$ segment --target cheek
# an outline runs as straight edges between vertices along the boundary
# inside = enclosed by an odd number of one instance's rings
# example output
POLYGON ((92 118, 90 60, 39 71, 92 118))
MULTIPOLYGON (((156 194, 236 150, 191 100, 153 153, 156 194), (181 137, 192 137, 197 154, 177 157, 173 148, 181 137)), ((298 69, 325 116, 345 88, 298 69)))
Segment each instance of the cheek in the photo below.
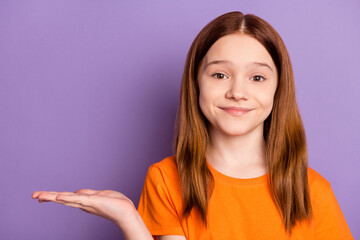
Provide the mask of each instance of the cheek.
POLYGON ((206 94, 204 94, 204 92, 200 90, 199 99, 199 105, 201 110, 203 114, 207 117, 208 114, 207 114, 209 106, 207 105, 209 104, 207 98, 206 94))
POLYGON ((211 114, 213 107, 214 106, 217 94, 215 90, 214 92, 214 89, 209 88, 209 86, 203 86, 199 88, 200 93, 199 94, 199 105, 201 110, 207 119, 208 118, 209 118, 211 114))
POLYGON ((262 106, 264 109, 265 110, 270 114, 271 111, 273 107, 274 94, 264 93, 261 97, 260 101, 261 101, 262 106))
POLYGON ((268 102, 266 109, 267 113, 268 116, 271 112, 273 107, 273 99, 270 99, 268 102))

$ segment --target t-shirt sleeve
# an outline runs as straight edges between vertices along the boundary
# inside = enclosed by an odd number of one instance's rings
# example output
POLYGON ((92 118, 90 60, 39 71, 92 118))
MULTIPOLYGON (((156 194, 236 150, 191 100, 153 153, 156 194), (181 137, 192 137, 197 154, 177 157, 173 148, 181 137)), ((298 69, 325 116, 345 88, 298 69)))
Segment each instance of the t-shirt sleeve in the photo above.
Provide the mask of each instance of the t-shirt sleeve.
POLYGON ((347 224, 343 214, 333 191, 329 182, 328 185, 324 193, 321 198, 317 203, 314 209, 315 221, 315 239, 333 240, 337 239, 348 240, 352 240, 354 239, 347 224))
POLYGON ((160 235, 184 235, 182 227, 180 223, 180 218, 169 190, 163 175, 160 169, 157 166, 151 165, 146 176, 144 186, 141 195, 138 207, 138 211, 142 218, 145 224, 153 236, 160 235))

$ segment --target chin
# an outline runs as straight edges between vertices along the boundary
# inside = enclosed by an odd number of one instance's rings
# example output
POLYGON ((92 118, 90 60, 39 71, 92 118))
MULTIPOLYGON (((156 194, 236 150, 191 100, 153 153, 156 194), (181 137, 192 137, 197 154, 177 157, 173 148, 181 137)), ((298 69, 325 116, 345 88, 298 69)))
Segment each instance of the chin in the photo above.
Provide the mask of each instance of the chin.
POLYGON ((250 129, 240 128, 242 129, 236 128, 227 128, 225 129, 220 129, 221 133, 225 135, 232 136, 242 136, 247 134, 253 131, 255 129, 250 129))
POLYGON ((230 137, 244 136, 245 135, 249 133, 251 131, 235 131, 237 132, 233 131, 235 132, 223 132, 224 134, 230 137))
POLYGON ((249 126, 248 124, 242 124, 241 126, 237 125, 232 125, 232 126, 229 124, 224 124, 221 126, 222 125, 216 127, 216 130, 221 132, 221 134, 222 134, 235 137, 236 136, 242 136, 248 134, 257 130, 260 130, 257 128, 262 128, 262 126, 261 124, 257 125, 253 125, 249 126))

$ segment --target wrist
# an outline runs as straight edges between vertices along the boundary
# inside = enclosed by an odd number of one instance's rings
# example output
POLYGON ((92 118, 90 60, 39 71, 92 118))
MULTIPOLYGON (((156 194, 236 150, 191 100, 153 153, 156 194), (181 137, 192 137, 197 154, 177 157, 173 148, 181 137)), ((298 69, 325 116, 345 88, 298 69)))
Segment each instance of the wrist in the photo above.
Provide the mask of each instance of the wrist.
POLYGON ((153 240, 153 239, 150 233, 137 210, 136 209, 127 214, 127 216, 116 222, 116 224, 121 230, 126 240, 141 239, 149 239, 153 240))
POLYGON ((139 224, 139 219, 141 219, 141 217, 140 215, 135 208, 130 210, 129 211, 129 212, 123 215, 119 218, 115 220, 115 224, 120 228, 122 229, 124 228, 128 228, 128 226, 131 226, 139 224))

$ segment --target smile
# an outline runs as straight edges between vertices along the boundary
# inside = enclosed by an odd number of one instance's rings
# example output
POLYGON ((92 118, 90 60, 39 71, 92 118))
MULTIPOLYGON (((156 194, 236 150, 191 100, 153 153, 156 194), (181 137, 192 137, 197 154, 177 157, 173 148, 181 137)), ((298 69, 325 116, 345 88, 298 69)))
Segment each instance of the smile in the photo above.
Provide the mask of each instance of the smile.
POLYGON ((222 108, 219 108, 230 114, 234 116, 240 116, 245 114, 251 111, 253 109, 249 109, 240 107, 226 107, 222 108))

